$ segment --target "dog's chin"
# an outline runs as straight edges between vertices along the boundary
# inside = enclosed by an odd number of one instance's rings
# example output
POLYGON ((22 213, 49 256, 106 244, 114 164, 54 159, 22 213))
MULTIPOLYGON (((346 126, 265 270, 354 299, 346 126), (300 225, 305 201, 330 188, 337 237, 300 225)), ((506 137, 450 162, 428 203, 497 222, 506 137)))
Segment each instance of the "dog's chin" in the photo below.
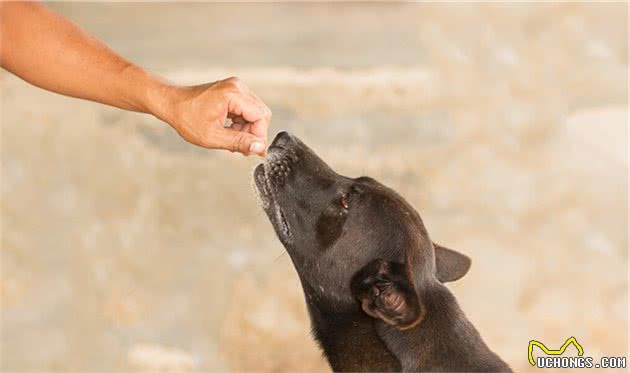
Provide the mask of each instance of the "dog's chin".
POLYGON ((292 236, 290 228, 280 205, 281 191, 277 176, 273 170, 273 164, 269 161, 258 165, 254 171, 254 184, 260 205, 268 216, 277 235, 281 242, 286 246, 292 244, 292 236))

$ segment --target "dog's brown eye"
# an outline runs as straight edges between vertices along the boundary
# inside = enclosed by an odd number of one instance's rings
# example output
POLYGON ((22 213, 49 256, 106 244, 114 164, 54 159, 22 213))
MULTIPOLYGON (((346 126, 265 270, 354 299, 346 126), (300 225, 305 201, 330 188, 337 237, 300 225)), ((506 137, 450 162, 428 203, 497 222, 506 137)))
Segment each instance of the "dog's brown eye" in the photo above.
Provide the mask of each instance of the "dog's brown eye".
POLYGON ((341 206, 345 209, 348 209, 349 207, 349 200, 347 195, 342 195, 341 200, 340 198, 340 202, 341 206))

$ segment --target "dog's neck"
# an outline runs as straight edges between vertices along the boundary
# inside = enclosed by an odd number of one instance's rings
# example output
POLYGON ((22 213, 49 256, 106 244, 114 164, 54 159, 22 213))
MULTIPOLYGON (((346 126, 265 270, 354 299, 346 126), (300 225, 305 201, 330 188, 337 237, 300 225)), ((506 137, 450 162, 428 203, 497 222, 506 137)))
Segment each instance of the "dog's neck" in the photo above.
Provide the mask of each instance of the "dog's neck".
POLYGON ((410 329, 402 331, 380 322, 377 328, 379 335, 399 360, 403 371, 480 371, 503 372, 510 371, 509 366, 502 361, 496 354, 489 349, 474 326, 469 321, 459 306, 453 294, 441 283, 434 283, 420 290, 426 310, 424 319, 416 326, 410 329))
POLYGON ((361 311, 331 314, 310 303, 309 307, 314 333, 334 371, 498 371, 510 371, 509 367, 486 346, 478 332, 465 316, 454 297, 446 287, 439 283, 421 291, 426 309, 425 317, 419 325, 407 330, 400 330, 376 319, 370 318, 361 311))
POLYGON ((313 322, 313 333, 330 365, 334 372, 393 372, 402 370, 399 361, 378 336, 373 320, 369 316, 358 314, 328 315, 320 314, 316 315, 311 311, 311 318, 313 322), (327 321, 316 320, 321 316, 327 321))

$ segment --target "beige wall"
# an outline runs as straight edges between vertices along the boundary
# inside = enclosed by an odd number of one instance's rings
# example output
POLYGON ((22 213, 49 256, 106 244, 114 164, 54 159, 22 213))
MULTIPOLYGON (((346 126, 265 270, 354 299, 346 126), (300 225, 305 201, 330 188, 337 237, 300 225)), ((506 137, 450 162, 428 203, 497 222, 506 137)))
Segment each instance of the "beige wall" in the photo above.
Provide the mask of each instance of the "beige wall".
MULTIPOLYGON (((451 288, 488 343, 518 371, 528 371, 527 343, 535 338, 554 348, 575 335, 589 356, 626 355, 628 318, 628 207, 627 10, 624 4, 467 5, 391 4, 357 5, 63 4, 53 6, 127 56, 179 83, 196 83, 238 74, 274 109, 273 132, 286 129, 298 135, 339 171, 356 177, 367 173, 397 190, 419 209, 434 240, 466 253, 474 259, 470 274, 451 288)), ((168 370, 291 371, 327 368, 310 336, 298 278, 252 194, 250 175, 256 159, 192 148, 156 119, 42 92, 3 72, 1 78, 2 273, 0 278, 2 371, 127 371, 168 370)))

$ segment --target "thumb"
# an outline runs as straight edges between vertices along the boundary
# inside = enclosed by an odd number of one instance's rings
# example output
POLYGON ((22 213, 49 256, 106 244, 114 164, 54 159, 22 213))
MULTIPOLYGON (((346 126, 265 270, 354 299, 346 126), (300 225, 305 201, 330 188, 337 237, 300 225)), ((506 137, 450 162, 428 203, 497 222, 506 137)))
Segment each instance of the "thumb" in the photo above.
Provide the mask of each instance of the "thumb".
POLYGON ((236 130, 228 127, 229 128, 223 128, 219 136, 219 147, 234 152, 239 152, 246 156, 253 154, 263 157, 266 153, 266 140, 255 136, 249 133, 236 130))

